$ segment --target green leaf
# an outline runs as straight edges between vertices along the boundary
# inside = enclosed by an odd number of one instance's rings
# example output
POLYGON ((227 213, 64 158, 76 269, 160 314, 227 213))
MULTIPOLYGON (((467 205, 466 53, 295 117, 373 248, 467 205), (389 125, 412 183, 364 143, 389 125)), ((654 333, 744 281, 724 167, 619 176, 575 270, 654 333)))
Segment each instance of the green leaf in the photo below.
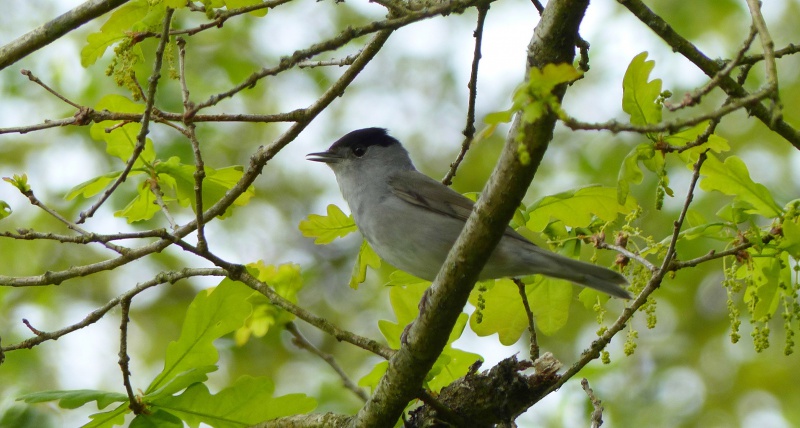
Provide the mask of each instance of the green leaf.
MULTIPOLYGON (((182 163, 178 157, 173 156, 167 162, 159 162, 155 164, 155 169, 158 174, 162 189, 166 194, 168 193, 176 199, 183 206, 191 205, 192 209, 196 208, 195 204, 196 196, 194 189, 196 166, 182 163)), ((206 209, 220 200, 225 195, 227 191, 234 187, 243 175, 243 166, 231 166, 219 169, 205 167, 205 176, 202 189, 203 205, 206 209)), ((225 218, 230 216, 232 206, 245 206, 255 194, 255 187, 251 186, 241 194, 220 218, 225 218)))
POLYGON ((617 189, 611 187, 589 186, 544 197, 535 202, 528 207, 527 212, 529 219, 526 226, 533 231, 543 231, 552 220, 561 220, 565 226, 574 227, 585 227, 590 224, 594 215, 605 221, 612 221, 620 214, 626 214, 636 209, 636 201, 629 196, 624 204, 620 204, 617 200, 617 189))
POLYGON ((172 395, 187 388, 192 384, 205 382, 208 378, 207 373, 214 372, 219 368, 215 365, 208 365, 190 369, 179 374, 171 379, 161 387, 145 396, 144 399, 150 401, 166 396, 172 395))
MULTIPOLYGON (((141 130, 141 124, 134 122, 123 123, 120 119, 94 123, 90 128, 90 134, 93 139, 106 142, 106 153, 118 158, 124 162, 128 162, 136 146, 138 134, 141 130), (111 128, 111 132, 105 131, 111 128)), ((144 112, 145 105, 132 101, 122 95, 105 95, 95 106, 95 110, 106 110, 115 112, 140 114, 144 112)), ((156 158, 152 140, 146 139, 144 148, 133 167, 141 167, 146 164, 151 164, 156 158)))
POLYGON ((242 326, 253 309, 247 298, 255 292, 245 285, 225 278, 216 288, 200 291, 188 308, 179 340, 170 342, 167 349, 164 368, 146 390, 146 394, 152 393, 183 373, 194 368, 200 368, 215 364, 218 359, 218 353, 212 342, 242 326))
POLYGON ((789 253, 789 255, 795 259, 800 259, 800 218, 796 218, 793 220, 787 219, 782 223, 783 235, 779 242, 778 247, 779 248, 789 253))
POLYGON ((652 159, 655 155, 655 151, 652 144, 648 143, 641 143, 634 148, 624 159, 618 174, 617 203, 624 204, 628 197, 631 184, 640 184, 645 176, 639 166, 639 161, 652 159))
POLYGON ((548 64, 543 68, 531 68, 527 82, 523 83, 514 93, 512 111, 521 111, 524 123, 532 123, 548 111, 557 111, 561 108, 558 99, 551 93, 557 85, 573 81, 583 75, 570 64, 563 63, 561 64, 548 64))
POLYGON ((622 104, 623 110, 631 116, 631 123, 635 125, 660 124, 662 117, 662 105, 656 101, 661 93, 662 82, 660 78, 649 82, 649 76, 655 65, 655 61, 646 61, 648 53, 644 51, 632 59, 623 79, 623 97, 622 104))
POLYGON ((405 327, 417 317, 419 311, 418 304, 429 284, 420 283, 415 285, 397 286, 390 288, 390 302, 397 320, 396 324, 387 320, 379 320, 378 325, 381 332, 387 341, 388 345, 394 349, 399 349, 400 345, 400 337, 405 327))
POLYGON ((370 372, 361 378, 358 382, 358 386, 369 388, 373 393, 375 389, 388 368, 388 361, 379 361, 373 368, 370 372))
POLYGON ((750 177, 748 169, 742 160, 735 156, 729 156, 723 164, 713 154, 708 154, 708 158, 703 165, 700 172, 704 177, 700 184, 701 189, 708 191, 716 190, 724 194, 734 196, 734 200, 749 204, 750 208, 744 211, 750 214, 757 214, 767 218, 774 218, 782 215, 782 209, 774 200, 768 189, 761 184, 753 181, 750 177))
POLYGON ((273 398, 274 385, 268 378, 243 376, 232 385, 212 396, 205 384, 194 384, 181 395, 162 398, 152 403, 152 408, 161 409, 179 417, 193 428, 204 423, 216 428, 238 428, 281 417, 310 412, 316 407, 316 400, 301 394, 291 394, 273 398))
POLYGON ((134 0, 120 7, 110 15, 109 19, 101 26, 99 32, 90 34, 87 38, 87 44, 81 51, 81 65, 84 67, 94 64, 103 54, 108 47, 123 39, 126 35, 127 30, 131 29, 135 23, 143 19, 147 14, 150 8, 148 0, 134 0))
MULTIPOLYGON (((467 374, 470 368, 475 362, 483 359, 480 355, 447 346, 437 360, 431 370, 426 379, 426 388, 434 392, 439 392, 441 389, 467 374)), ((467 314, 461 313, 460 320, 462 316, 466 324, 467 314)))
POLYGON ((4 201, 0 200, 0 220, 1 220, 7 217, 13 212, 9 204, 4 201))
POLYGON ((528 320, 521 299, 517 285, 509 279, 502 279, 496 281, 492 287, 482 293, 472 293, 470 297, 470 303, 477 306, 477 299, 480 295, 484 300, 483 307, 480 312, 480 318, 476 310, 470 318, 470 328, 479 336, 484 337, 497 333, 500 343, 506 346, 510 346, 517 342, 523 333, 528 327, 528 320))
MULTIPOLYGON (((82 196, 84 198, 89 198, 101 192, 118 177, 121 175, 122 171, 115 171, 86 181, 72 188, 65 196, 65 200, 71 200, 78 196, 82 196)), ((131 171, 130 175, 134 175, 135 171, 131 171)))
POLYGON ((390 286, 419 285, 426 287, 430 286, 431 282, 417 277, 403 271, 399 270, 395 270, 390 273, 389 278, 389 282, 385 285, 390 286))
MULTIPOLYGON (((422 281, 410 276, 404 276, 399 282, 411 282, 412 284, 401 286, 393 286, 390 290, 390 301, 396 317, 396 323, 386 320, 380 320, 378 324, 381 332, 391 348, 398 349, 400 345, 400 338, 407 325, 411 323, 417 316, 419 312, 419 303, 431 282, 422 281)), ((443 351, 426 377, 427 388, 436 391, 465 375, 469 367, 477 360, 482 359, 479 355, 452 348, 451 344, 460 337, 468 320, 467 314, 461 313, 449 335, 447 344, 443 351)), ((374 388, 386 369, 387 365, 378 363, 371 372, 359 381, 360 386, 374 388)))
MULTIPOLYGON (((494 286, 481 294, 484 300, 480 318, 474 312, 470 320, 470 327, 478 336, 487 336, 497 333, 500 343, 506 346, 514 345, 528 328, 528 319, 519 292, 518 286, 512 281, 508 279, 502 279, 495 282, 494 286)), ((532 278, 534 282, 526 284, 526 293, 531 311, 534 316, 536 329, 546 335, 552 335, 565 325, 569 314, 569 308, 572 298, 573 288, 569 282, 538 276, 532 278)), ((471 303, 477 305, 478 294, 474 293, 470 297, 471 303)))
POLYGON ((581 77, 582 73, 576 69, 572 64, 565 63, 559 64, 548 64, 541 68, 531 68, 528 85, 532 92, 540 93, 541 95, 550 94, 557 85, 574 81, 581 77))
POLYGON ((743 299, 748 305, 752 319, 758 321, 765 317, 773 315, 779 306, 780 298, 782 294, 781 282, 790 283, 790 279, 782 278, 781 260, 776 257, 761 257, 751 249, 749 251, 753 256, 749 265, 741 265, 737 272, 737 278, 751 278, 752 282, 745 291, 743 299))
POLYGON ((726 204, 716 212, 716 216, 733 224, 740 224, 751 220, 752 215, 747 212, 752 209, 752 205, 746 202, 735 199, 729 204, 726 204))
MULTIPOLYGON (((696 162, 700 154, 707 150, 717 153, 725 152, 730 150, 730 145, 726 139, 715 134, 709 135, 708 142, 687 150, 679 154, 682 159, 689 164, 696 162)), ((705 132, 709 125, 709 121, 704 121, 692 127, 671 135, 664 137, 664 141, 669 144, 674 146, 681 147, 696 141, 699 136, 705 132)))
MULTIPOLYGON (((242 327, 236 330, 234 337, 237 345, 241 346, 247 342, 251 336, 262 337, 274 326, 282 326, 294 319, 294 315, 272 304, 266 297, 259 293, 255 293, 248 298, 253 306, 253 312, 247 319, 242 327)), ((267 265, 261 261, 247 265, 249 273, 270 286, 281 296, 293 303, 297 303, 297 294, 303 286, 303 280, 299 266, 295 264, 267 265)))
POLYGON ((145 179, 137 188, 137 196, 123 209, 114 213, 114 217, 121 217, 126 218, 128 223, 133 223, 139 221, 151 219, 160 209, 156 202, 156 196, 150 188, 150 181, 145 179))
POLYGON ((157 410, 154 412, 143 413, 136 416, 131 422, 128 428, 183 428, 184 425, 180 418, 165 411, 161 410, 157 410))
POLYGON ((112 411, 96 413, 89 416, 91 421, 83 426, 82 428, 102 428, 111 427, 124 424, 125 420, 125 415, 130 412, 128 400, 126 399, 125 403, 121 404, 112 411))
POLYGON ((349 284, 350 288, 355 289, 366 280, 366 272, 368 266, 378 270, 381 264, 381 260, 379 257, 365 240, 363 240, 355 263, 352 272, 349 284))
POLYGON ((327 216, 312 214, 309 215, 306 220, 301 221, 298 227, 303 236, 315 238, 315 244, 327 244, 338 238, 344 237, 357 229, 354 221, 351 216, 346 216, 337 205, 330 204, 327 208, 327 216))
POLYGON ((19 175, 15 174, 11 178, 7 177, 3 177, 3 181, 5 181, 11 184, 17 188, 20 192, 24 194, 30 191, 31 189, 28 183, 28 179, 26 174, 19 175))
POLYGON ((484 117, 484 122, 489 125, 498 125, 501 123, 507 123, 512 120, 514 111, 512 109, 489 113, 484 117))
POLYGON ((526 285, 526 292, 531 310, 534 316, 536 328, 544 334, 549 336, 554 334, 564 326, 568 320, 570 303, 573 295, 573 286, 569 282, 540 276, 534 283, 526 285))
POLYGON ((593 310, 593 309, 597 303, 603 305, 612 298, 608 295, 593 289, 587 288, 583 288, 578 295, 579 300, 587 310, 593 310))
POLYGON ((27 403, 38 403, 59 400, 58 404, 60 408, 71 409, 75 409, 95 400, 99 409, 102 409, 115 402, 127 402, 128 398, 126 394, 95 390, 56 390, 54 391, 46 391, 27 394, 17 398, 17 401, 23 401, 27 403))

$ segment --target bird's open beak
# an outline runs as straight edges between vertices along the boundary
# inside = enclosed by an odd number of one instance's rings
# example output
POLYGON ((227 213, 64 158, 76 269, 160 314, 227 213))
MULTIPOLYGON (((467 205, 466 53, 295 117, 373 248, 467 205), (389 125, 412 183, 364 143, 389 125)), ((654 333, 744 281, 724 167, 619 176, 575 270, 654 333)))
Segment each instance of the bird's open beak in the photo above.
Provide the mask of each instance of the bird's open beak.
POLYGON ((318 162, 329 163, 337 163, 342 161, 342 157, 338 154, 331 152, 327 151, 325 152, 321 152, 311 153, 306 155, 307 160, 318 162))

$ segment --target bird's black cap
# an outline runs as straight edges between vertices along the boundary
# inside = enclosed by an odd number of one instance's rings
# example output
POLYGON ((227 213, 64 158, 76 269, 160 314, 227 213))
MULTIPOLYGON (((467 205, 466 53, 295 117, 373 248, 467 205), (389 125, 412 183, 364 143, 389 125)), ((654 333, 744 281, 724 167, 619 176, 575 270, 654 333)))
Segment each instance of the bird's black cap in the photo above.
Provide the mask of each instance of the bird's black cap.
POLYGON ((376 145, 386 147, 395 144, 399 144, 399 141, 389 135, 386 129, 382 128, 373 127, 371 128, 366 128, 353 131, 345 135, 335 142, 328 150, 332 152, 339 148, 344 147, 350 148, 358 146, 365 148, 376 145))

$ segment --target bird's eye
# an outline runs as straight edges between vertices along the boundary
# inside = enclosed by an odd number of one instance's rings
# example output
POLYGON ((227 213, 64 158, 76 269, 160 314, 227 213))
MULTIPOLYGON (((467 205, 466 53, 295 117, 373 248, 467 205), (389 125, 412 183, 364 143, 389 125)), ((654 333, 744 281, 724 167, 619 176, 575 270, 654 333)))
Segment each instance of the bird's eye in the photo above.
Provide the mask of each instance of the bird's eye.
POLYGON ((366 152, 366 148, 365 148, 361 146, 354 146, 352 150, 353 154, 357 157, 362 157, 366 152))

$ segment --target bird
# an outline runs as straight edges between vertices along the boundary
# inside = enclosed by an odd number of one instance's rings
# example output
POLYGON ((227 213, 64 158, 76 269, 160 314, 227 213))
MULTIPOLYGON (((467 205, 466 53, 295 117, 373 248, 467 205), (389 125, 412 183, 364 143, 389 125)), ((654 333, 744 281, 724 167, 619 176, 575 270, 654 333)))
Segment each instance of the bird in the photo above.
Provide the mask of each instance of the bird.
MULTIPOLYGON (((433 281, 463 228, 475 204, 470 199, 416 169, 407 150, 383 128, 374 127, 355 130, 348 133, 332 144, 327 151, 307 154, 307 160, 326 164, 332 169, 343 197, 350 209, 357 228, 375 252, 384 260, 395 267, 424 280, 433 281)), ((522 277, 537 274, 569 281, 619 298, 630 299, 632 295, 622 287, 629 283, 624 276, 615 271, 560 255, 535 245, 508 226, 504 234, 480 273, 479 280, 522 277)))

